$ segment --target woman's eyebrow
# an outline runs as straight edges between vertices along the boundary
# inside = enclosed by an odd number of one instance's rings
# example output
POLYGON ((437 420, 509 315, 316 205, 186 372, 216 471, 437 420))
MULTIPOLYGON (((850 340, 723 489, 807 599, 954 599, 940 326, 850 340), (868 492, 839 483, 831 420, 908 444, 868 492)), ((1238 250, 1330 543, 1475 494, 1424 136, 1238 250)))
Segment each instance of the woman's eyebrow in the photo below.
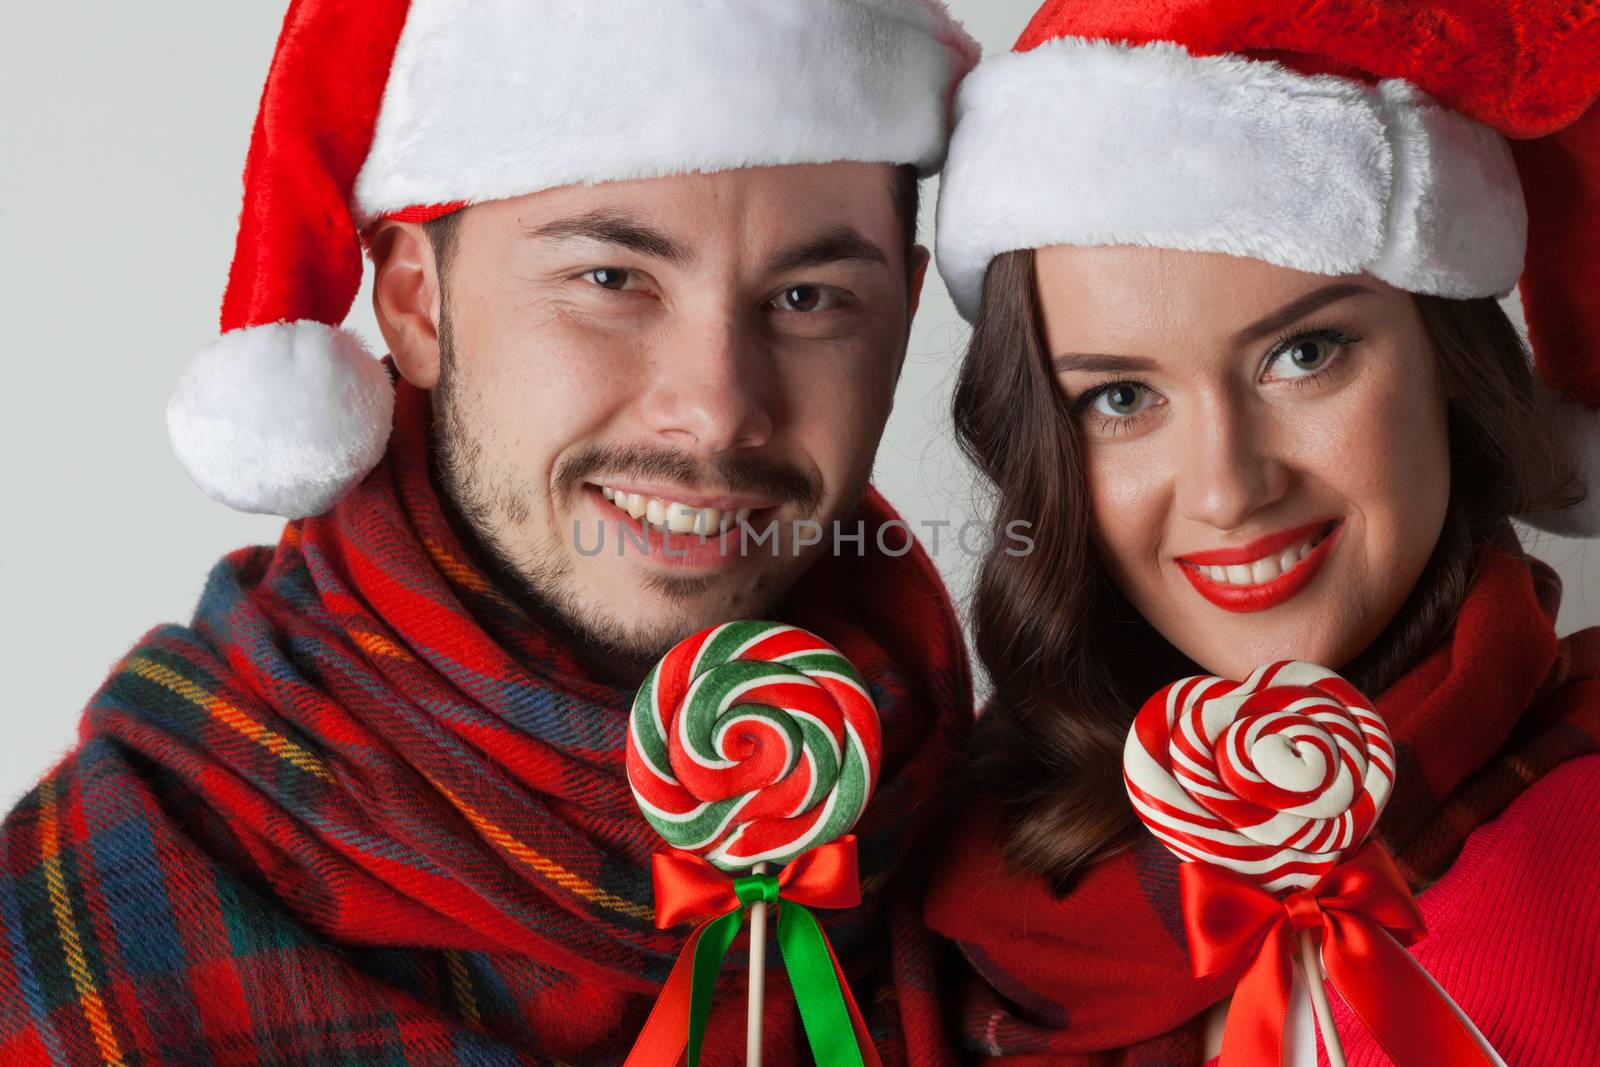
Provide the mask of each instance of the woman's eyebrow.
MULTIPOLYGON (((1357 295, 1377 295, 1375 290, 1356 283, 1342 282, 1329 285, 1306 293, 1241 330, 1235 335, 1234 344, 1241 347, 1278 333, 1326 305, 1357 295)), ((1056 374, 1070 371, 1120 373, 1148 372, 1157 368, 1155 361, 1144 357, 1098 353, 1065 353, 1054 358, 1051 364, 1056 374)))
POLYGON ((1096 353, 1065 353, 1055 357, 1052 363, 1054 372, 1058 374, 1070 371, 1122 373, 1135 373, 1153 371, 1157 366, 1154 360, 1144 357, 1096 353))
POLYGON ((1317 289, 1303 295, 1241 330, 1235 335, 1234 342, 1238 348, 1281 332, 1308 315, 1329 304, 1356 295, 1376 295, 1375 290, 1356 283, 1340 282, 1317 289))

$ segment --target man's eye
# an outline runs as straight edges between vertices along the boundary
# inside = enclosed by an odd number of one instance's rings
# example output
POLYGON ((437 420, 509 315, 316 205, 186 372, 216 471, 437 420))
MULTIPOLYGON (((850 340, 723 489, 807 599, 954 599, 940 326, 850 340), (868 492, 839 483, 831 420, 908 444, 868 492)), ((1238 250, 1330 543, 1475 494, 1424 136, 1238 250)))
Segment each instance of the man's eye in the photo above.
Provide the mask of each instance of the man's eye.
POLYGON ((623 269, 604 267, 586 272, 583 277, 597 286, 611 290, 623 290, 629 287, 629 283, 632 279, 631 272, 623 269))
POLYGON ((830 310, 837 306, 838 296, 822 286, 810 285, 791 286, 780 293, 774 302, 780 310, 802 313, 811 313, 830 310))

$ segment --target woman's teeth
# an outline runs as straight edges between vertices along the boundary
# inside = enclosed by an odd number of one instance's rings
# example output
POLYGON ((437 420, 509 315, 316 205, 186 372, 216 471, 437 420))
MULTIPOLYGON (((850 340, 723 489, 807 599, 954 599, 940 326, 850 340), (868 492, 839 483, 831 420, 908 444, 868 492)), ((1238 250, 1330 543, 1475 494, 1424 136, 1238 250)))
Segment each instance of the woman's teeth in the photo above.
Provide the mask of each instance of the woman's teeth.
POLYGON ((1251 563, 1222 566, 1193 565, 1197 571, 1216 582, 1240 586, 1257 585, 1272 581, 1296 567, 1323 539, 1325 535, 1319 533, 1313 537, 1273 555, 1266 556, 1251 563))
POLYGON ((752 512, 751 508, 724 511, 716 508, 697 508, 674 501, 621 491, 609 486, 601 486, 603 497, 635 519, 640 519, 665 531, 681 534, 716 535, 746 521, 752 512))

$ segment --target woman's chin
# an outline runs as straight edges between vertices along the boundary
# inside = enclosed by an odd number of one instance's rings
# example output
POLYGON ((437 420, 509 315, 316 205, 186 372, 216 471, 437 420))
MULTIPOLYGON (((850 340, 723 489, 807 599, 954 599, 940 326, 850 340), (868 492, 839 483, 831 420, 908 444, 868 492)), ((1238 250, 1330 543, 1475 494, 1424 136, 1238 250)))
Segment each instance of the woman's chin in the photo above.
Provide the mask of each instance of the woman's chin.
POLYGON ((1308 661, 1337 672, 1357 655, 1383 627, 1371 626, 1370 601, 1331 574, 1323 573, 1314 584, 1287 602, 1262 611, 1230 611, 1203 600, 1188 584, 1166 587, 1164 610, 1151 610, 1156 604, 1135 605, 1170 644, 1209 675, 1240 679, 1263 664, 1286 660, 1308 661))
POLYGON ((1353 658, 1345 642, 1329 642, 1325 634, 1308 634, 1302 639, 1285 638, 1281 633, 1253 635, 1226 632, 1226 628, 1218 628, 1202 640, 1186 642, 1168 640, 1205 673, 1220 677, 1242 679, 1264 664, 1286 660, 1298 660, 1313 663, 1337 671, 1353 658))

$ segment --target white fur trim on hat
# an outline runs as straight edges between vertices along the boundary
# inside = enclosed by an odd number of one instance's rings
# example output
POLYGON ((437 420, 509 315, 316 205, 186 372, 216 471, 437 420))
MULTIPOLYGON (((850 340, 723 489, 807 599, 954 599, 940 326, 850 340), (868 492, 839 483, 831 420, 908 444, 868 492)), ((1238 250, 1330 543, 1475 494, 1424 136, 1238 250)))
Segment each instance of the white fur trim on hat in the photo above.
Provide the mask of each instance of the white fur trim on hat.
POLYGON ((1407 291, 1459 298, 1505 294, 1522 273, 1527 213, 1509 147, 1499 133, 1446 109, 1407 83, 1392 81, 1373 87, 1330 75, 1305 76, 1275 63, 1230 56, 1196 57, 1170 42, 1136 47, 1065 37, 1028 52, 993 57, 979 65, 959 90, 957 120, 941 184, 937 234, 938 264, 958 307, 967 318, 975 316, 989 262, 1003 252, 1059 245, 1132 245, 1227 253, 1328 275, 1364 272, 1407 291))
POLYGON ((977 59, 977 46, 933 0, 413 0, 394 58, 371 149, 355 185, 358 210, 368 219, 412 206, 502 199, 559 186, 759 166, 846 161, 914 164, 931 173, 944 157, 952 86, 977 59))
POLYGON ((238 510, 296 518, 324 512, 346 490, 361 480, 381 460, 390 430, 395 395, 388 372, 351 332, 312 321, 270 324, 229 331, 201 352, 186 370, 167 407, 168 432, 179 460, 196 483, 210 496, 238 510))

